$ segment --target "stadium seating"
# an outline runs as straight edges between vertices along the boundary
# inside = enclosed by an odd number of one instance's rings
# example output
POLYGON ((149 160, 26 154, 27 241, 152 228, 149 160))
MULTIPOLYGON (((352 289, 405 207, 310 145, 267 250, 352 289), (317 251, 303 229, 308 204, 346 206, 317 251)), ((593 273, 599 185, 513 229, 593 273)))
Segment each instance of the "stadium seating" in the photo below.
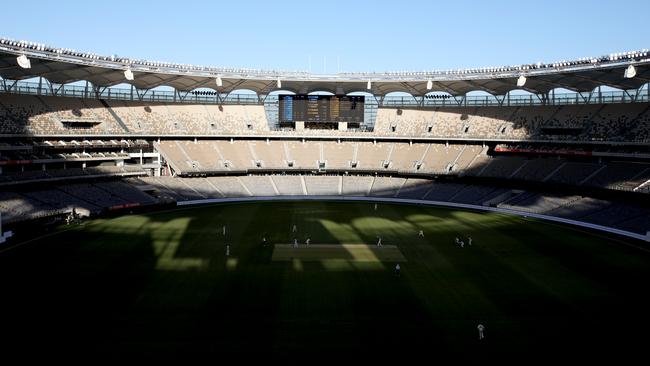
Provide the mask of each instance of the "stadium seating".
POLYGON ((387 197, 395 197, 397 193, 401 187, 404 183, 406 179, 402 178, 392 177, 382 177, 380 176, 375 178, 371 187, 370 196, 387 197))
POLYGON ((10 222, 64 213, 76 207, 95 214, 114 207, 211 198, 289 195, 332 195, 394 197, 495 206, 522 211, 548 214, 642 231, 647 225, 645 208, 571 193, 548 193, 532 189, 516 190, 499 185, 505 180, 554 186, 650 193, 650 163, 646 146, 650 139, 650 108, 647 103, 516 106, 408 108, 378 107, 374 123, 366 130, 284 130, 270 124, 263 104, 214 104, 126 101, 67 97, 3 94, 0 100, 0 135, 6 136, 0 143, 0 185, 4 188, 0 200, 4 220, 10 222), (104 180, 108 177, 159 175, 151 155, 144 168, 129 153, 160 153, 164 171, 176 176, 151 176, 129 181, 104 180), (134 189, 133 184, 151 186, 153 195, 134 189), (51 187, 28 187, 38 182, 53 182, 51 187), (525 147, 533 152, 510 151, 525 147))
POLYGON ((245 182, 243 183, 248 190, 254 196, 276 196, 279 192, 275 188, 269 176, 249 176, 245 178, 245 182))
POLYGON ((295 170, 395 172, 428 176, 437 175, 467 176, 502 179, 511 179, 569 185, 585 185, 609 189, 634 190, 648 180, 650 164, 621 162, 591 162, 575 161, 556 157, 536 158, 502 155, 489 156, 487 147, 473 144, 412 143, 408 142, 317 142, 288 140, 256 141, 172 141, 156 144, 163 157, 167 160, 177 173, 182 175, 234 171, 251 173, 261 169, 286 171, 295 170), (222 162, 228 162, 228 167, 222 162))
POLYGON ((342 177, 342 194, 352 196, 365 196, 369 195, 375 177, 369 176, 362 176, 346 175, 342 177))
POLYGON ((0 192, 0 210, 2 214, 2 222, 9 223, 64 214, 74 209, 92 214, 96 214, 106 210, 118 207, 128 207, 158 204, 158 200, 127 183, 112 180, 92 183, 60 184, 34 188, 26 190, 22 188, 20 192, 4 191, 0 192))
POLYGON ((342 187, 342 176, 305 176, 304 179, 305 183, 305 187, 308 195, 340 195, 342 187))
POLYGON ((65 213, 73 208, 86 210, 92 215, 111 208, 155 204, 167 198, 178 201, 212 198, 286 195, 298 196, 309 195, 334 195, 392 197, 495 206, 514 210, 562 217, 644 233, 650 229, 650 209, 642 204, 623 203, 572 194, 552 194, 533 191, 518 191, 492 185, 483 185, 451 183, 418 178, 409 178, 378 176, 330 175, 247 175, 237 176, 187 177, 145 177, 127 182, 111 181, 88 183, 60 184, 53 187, 28 190, 21 192, 0 192, 0 205, 3 221, 9 223, 65 213), (151 188, 153 196, 142 192, 133 186, 144 184, 151 188))
POLYGON ((422 199, 426 194, 432 187, 430 181, 426 179, 412 178, 408 178, 404 183, 397 194, 397 198, 414 199, 422 199))
POLYGON ((125 101, 8 94, 0 102, 0 133, 40 135, 53 135, 71 133, 82 135, 107 135, 127 133, 133 135, 251 135, 352 136, 356 134, 384 137, 428 137, 462 139, 488 139, 602 141, 623 141, 646 142, 650 137, 650 110, 646 103, 567 105, 560 106, 474 107, 400 108, 380 107, 377 111, 373 128, 364 132, 359 131, 315 130, 291 131, 270 126, 263 105, 226 105, 125 101), (80 122, 86 122, 81 128, 80 122))

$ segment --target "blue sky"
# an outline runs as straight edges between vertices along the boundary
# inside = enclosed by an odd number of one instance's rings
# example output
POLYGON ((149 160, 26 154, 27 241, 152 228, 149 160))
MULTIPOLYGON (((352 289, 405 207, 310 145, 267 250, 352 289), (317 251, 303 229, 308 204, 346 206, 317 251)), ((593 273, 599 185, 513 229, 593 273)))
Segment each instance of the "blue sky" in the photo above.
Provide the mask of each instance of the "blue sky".
POLYGON ((222 2, 212 1, 40 1, 5 1, 2 6, 1 36, 109 55, 114 54, 135 58, 202 65, 294 70, 308 70, 311 55, 311 70, 316 73, 346 71, 424 70, 509 65, 513 64, 557 61, 650 47, 646 18, 650 11, 650 1, 629 0, 624 2, 598 0, 588 1, 427 1, 363 1, 359 0, 289 1, 260 1, 246 0, 222 2))

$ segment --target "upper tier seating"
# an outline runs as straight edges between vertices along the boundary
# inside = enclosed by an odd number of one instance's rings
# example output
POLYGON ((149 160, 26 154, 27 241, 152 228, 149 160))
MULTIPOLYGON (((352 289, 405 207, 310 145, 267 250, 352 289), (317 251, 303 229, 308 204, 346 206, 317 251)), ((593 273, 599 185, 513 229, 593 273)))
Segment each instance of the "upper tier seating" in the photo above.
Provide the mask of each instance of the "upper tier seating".
MULTIPOLYGON (((292 131, 271 129, 263 105, 225 105, 104 100, 63 97, 3 94, 0 100, 0 134, 55 135, 77 134, 82 135, 164 135, 168 136, 189 135, 271 135, 350 136, 357 134, 368 136, 369 132, 326 130, 310 130, 292 131)), ((416 137, 462 139, 553 140, 598 141, 650 141, 650 108, 647 103, 547 106, 518 106, 407 108, 378 108, 372 135, 380 137, 416 137)))

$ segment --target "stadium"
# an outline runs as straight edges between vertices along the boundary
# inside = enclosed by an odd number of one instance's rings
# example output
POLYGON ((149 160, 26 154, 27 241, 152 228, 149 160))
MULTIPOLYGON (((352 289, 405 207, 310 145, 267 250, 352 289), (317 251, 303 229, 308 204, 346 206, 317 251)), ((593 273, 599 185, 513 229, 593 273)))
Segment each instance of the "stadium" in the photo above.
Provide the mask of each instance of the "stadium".
POLYGON ((0 260, 4 345, 27 354, 39 349, 64 357, 70 351, 115 357, 134 355, 163 360, 180 355, 261 356, 271 358, 336 357, 346 354, 368 359, 431 357, 476 360, 515 358, 620 359, 643 352, 647 342, 650 266, 650 61, 648 49, 548 63, 532 62, 510 66, 412 72, 342 72, 325 74, 300 71, 199 66, 104 55, 0 37, 0 260))

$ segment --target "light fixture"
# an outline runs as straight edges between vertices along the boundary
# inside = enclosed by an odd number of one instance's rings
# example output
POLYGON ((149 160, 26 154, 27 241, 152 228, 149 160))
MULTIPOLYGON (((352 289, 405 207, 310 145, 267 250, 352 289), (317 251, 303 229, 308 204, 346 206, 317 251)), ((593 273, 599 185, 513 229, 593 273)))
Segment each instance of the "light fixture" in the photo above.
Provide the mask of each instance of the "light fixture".
POLYGON ((431 90, 433 85, 432 80, 429 79, 427 82, 426 87, 427 90, 431 90))
POLYGON ((126 79, 130 81, 134 80, 134 76, 133 73, 130 68, 128 68, 124 71, 124 75, 126 79))
POLYGON ((521 75, 517 80, 517 86, 519 87, 523 87, 525 84, 527 80, 527 78, 523 75, 521 75))
POLYGON ((31 67, 31 63, 27 56, 23 54, 17 57, 17 62, 20 67, 24 69, 30 69, 31 67))
POLYGON ((222 87, 223 85, 223 84, 222 80, 220 76, 217 76, 216 80, 216 84, 218 87, 222 87))
POLYGON ((372 89, 372 83, 373 82, 369 81, 367 83, 367 89, 370 90, 372 89))
POLYGON ((280 78, 278 78, 276 84, 277 88, 281 88, 282 86, 282 84, 280 78))
POLYGON ((636 76, 636 70, 634 66, 635 65, 629 65, 627 69, 625 70, 624 77, 627 78, 632 78, 636 76))

